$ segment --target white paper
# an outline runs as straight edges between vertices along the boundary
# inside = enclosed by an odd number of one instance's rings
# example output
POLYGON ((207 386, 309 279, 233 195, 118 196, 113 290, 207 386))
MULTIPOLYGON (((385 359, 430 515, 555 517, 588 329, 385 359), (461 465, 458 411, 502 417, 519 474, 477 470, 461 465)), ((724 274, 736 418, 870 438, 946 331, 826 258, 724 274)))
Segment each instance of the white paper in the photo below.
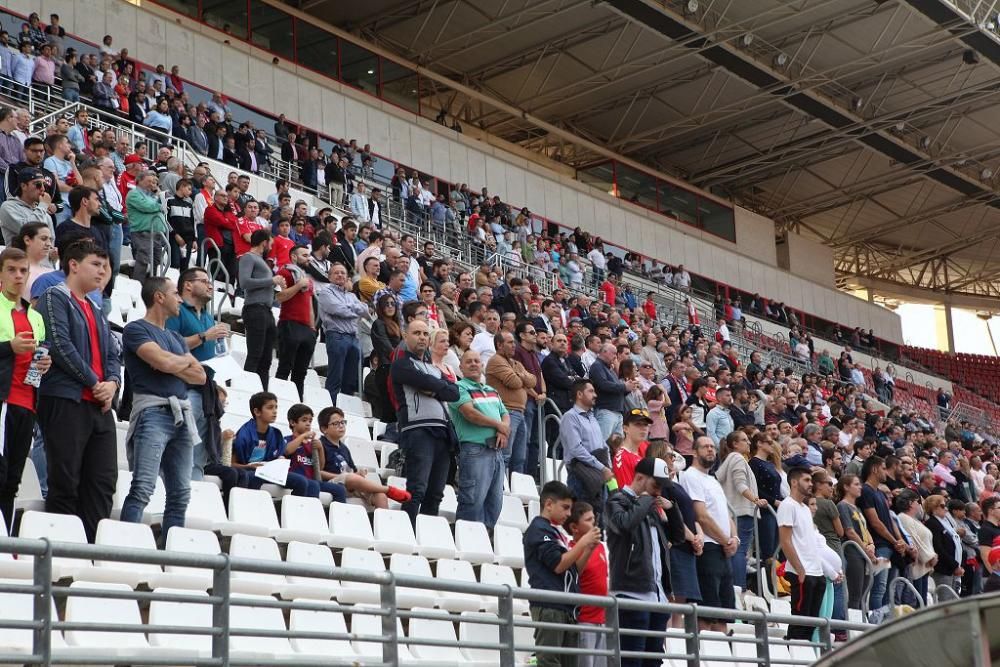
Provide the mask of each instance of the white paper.
POLYGON ((255 476, 260 479, 283 487, 286 483, 289 471, 291 459, 279 458, 268 462, 255 469, 255 476))

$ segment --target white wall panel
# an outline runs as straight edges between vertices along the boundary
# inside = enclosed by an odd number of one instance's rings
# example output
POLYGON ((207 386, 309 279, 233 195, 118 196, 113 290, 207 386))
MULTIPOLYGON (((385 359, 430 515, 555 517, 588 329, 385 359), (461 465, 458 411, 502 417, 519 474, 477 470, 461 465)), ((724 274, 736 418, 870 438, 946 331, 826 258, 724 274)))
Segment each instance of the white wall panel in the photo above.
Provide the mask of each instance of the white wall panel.
POLYGON ((543 178, 543 184, 545 195, 545 208, 541 209, 544 213, 545 217, 561 222, 564 218, 562 211, 562 189, 558 183, 548 178, 543 178))
MULTIPOLYGON (((91 41, 99 43, 104 34, 111 34, 114 39, 113 43, 116 50, 127 47, 132 54, 136 51, 137 43, 137 32, 138 28, 137 19, 138 9, 129 3, 118 0, 108 0, 105 7, 106 25, 102 35, 90 37, 91 41)), ((212 85, 206 80, 203 85, 212 85)))
MULTIPOLYGON (((509 198, 507 194, 498 190, 506 181, 506 167, 504 162, 492 155, 487 155, 485 160, 486 168, 486 180, 481 184, 490 186, 489 192, 490 196, 499 195, 503 201, 507 201, 516 205, 517 203, 509 198)), ((473 187, 480 187, 478 185, 473 187)))
POLYGON ((390 146, 393 155, 396 161, 407 167, 412 167, 412 160, 410 136, 410 129, 412 125, 404 120, 390 115, 389 120, 390 146))
POLYGON ((468 159, 469 150, 465 146, 458 142, 451 141, 447 143, 448 151, 448 160, 452 167, 454 173, 460 175, 457 180, 458 184, 464 183, 468 184, 467 179, 469 174, 468 159))
MULTIPOLYGON (((306 127, 313 128, 319 128, 322 124, 322 88, 313 81, 301 78, 298 91, 299 101, 299 122, 306 127)), ((363 116, 367 116, 367 107, 363 107, 358 110, 363 116)), ((367 121, 365 124, 366 134, 361 136, 367 136, 367 121)), ((364 141, 359 142, 363 146, 364 141)))
POLYGON ((777 296, 778 272, 774 269, 770 267, 764 267, 764 287, 760 291, 762 297, 772 300, 776 300, 780 301, 780 297, 777 296))
POLYGON ((576 226, 579 218, 578 207, 578 200, 579 194, 574 188, 561 187, 561 217, 558 221, 572 228, 576 226))
MULTIPOLYGON (((388 145, 390 141, 389 119, 391 115, 380 109, 375 107, 367 107, 367 113, 368 137, 363 141, 358 144, 362 146, 366 143, 373 145, 388 145)), ((343 136, 343 130, 339 133, 333 135, 337 137, 343 136)))
MULTIPOLYGON (((423 172, 432 172, 431 159, 431 146, 432 134, 428 131, 418 125, 413 125, 410 132, 411 144, 411 161, 413 166, 423 172)), ((350 128, 350 119, 347 120, 350 128)))
MULTIPOLYGON (((467 155, 468 167, 468 177, 466 181, 472 191, 478 192, 486 181, 486 155, 479 151, 472 149, 468 149, 467 155)), ((544 195, 541 187, 541 183, 536 179, 530 179, 529 184, 533 182, 537 183, 538 191, 535 201, 532 206, 540 210, 544 210, 544 195)), ((532 194, 529 189, 529 198, 532 194)))
POLYGON ((345 127, 344 139, 357 139, 359 144, 363 145, 368 132, 367 121, 367 105, 364 104, 350 97, 345 97, 344 107, 345 127))
MULTIPOLYGON (((166 26, 168 22, 164 18, 145 12, 138 12, 137 17, 138 30, 135 57, 153 67, 159 64, 164 64, 169 73, 169 64, 166 60, 166 43, 167 35, 166 26)), ((245 61, 242 66, 246 67, 245 61)))
MULTIPOLYGON (((164 64, 169 66, 178 65, 182 77, 190 77, 195 70, 195 53, 193 33, 179 25, 168 22, 166 26, 166 55, 164 64)), ((254 104, 263 108, 274 108, 272 84, 270 79, 266 81, 267 93, 260 102, 255 95, 253 76, 254 68, 260 61, 256 59, 250 59, 251 83, 251 100, 254 104)))
POLYGON ((573 227, 579 226, 583 229, 588 229, 593 228, 595 220, 595 210, 596 204, 593 198, 585 196, 580 196, 578 203, 578 218, 577 223, 573 227))
MULTIPOLYGON (((23 15, 26 17, 32 12, 38 11, 38 3, 30 0, 8 0, 4 2, 4 6, 8 8, 12 11, 23 15)), ((71 23, 65 23, 66 30, 69 32, 77 32, 71 29, 71 23)), ((104 7, 104 0, 100 0, 101 12, 100 16, 103 17, 104 7)), ((82 34, 86 35, 86 33, 77 33, 82 34)))
MULTIPOLYGON (((431 133, 431 160, 433 167, 433 173, 438 177, 450 182, 454 181, 461 177, 457 171, 451 166, 449 148, 451 142, 434 133, 431 133)), ((504 182, 504 178, 499 182, 504 182)))
POLYGON ((505 179, 506 187, 505 194, 503 198, 509 205, 517 207, 522 207, 526 206, 526 183, 527 172, 522 166, 511 163, 505 163, 505 179))
MULTIPOLYGON (((193 35, 193 42, 195 58, 194 67, 192 78, 201 85, 212 90, 220 90, 222 86, 222 68, 220 63, 222 59, 222 43, 197 33, 193 35)), ((297 89, 297 78, 290 77, 286 83, 287 87, 297 89)), ((291 104, 294 105, 295 97, 285 92, 291 104)), ((123 3, 113 0, 108 0, 115 5, 120 5, 123 3)), ((286 111, 290 118, 296 118, 290 112, 286 111)), ((230 53, 227 48, 227 56, 230 53)))
MULTIPOLYGON (((249 59, 243 58, 228 58, 225 53, 221 63, 222 77, 222 91, 224 95, 239 99, 246 95, 249 88, 249 59)), ((304 79, 297 79, 295 85, 300 92, 296 96, 297 100, 301 94, 302 88, 310 84, 304 79)), ((298 115, 302 123, 310 127, 315 127, 299 114, 298 115)))
MULTIPOLYGON (((345 97, 330 89, 321 89, 322 109, 322 127, 324 132, 334 138, 342 138, 346 133, 345 106, 345 97)), ((384 127, 377 127, 382 133, 381 145, 392 146, 388 122, 386 117, 384 127)), ((369 115, 380 112, 373 107, 369 107, 369 115)), ((253 77, 250 84, 253 85, 253 77)), ((369 122, 369 128, 373 124, 369 122)))
POLYGON ((710 275, 706 271, 711 264, 711 257, 704 257, 703 253, 710 253, 709 247, 701 244, 692 236, 681 233, 680 242, 669 256, 662 258, 664 262, 673 266, 683 263, 688 271, 705 275, 710 275))
POLYGON ((611 226, 610 223, 611 217, 618 211, 613 208, 609 202, 601 200, 595 200, 594 213, 594 222, 592 228, 592 234, 603 237, 607 236, 611 226))
MULTIPOLYGON (((64 28, 69 32, 99 44, 106 31, 107 0, 76 0, 71 3, 74 9, 71 15, 60 13, 64 28)), ((9 0, 3 4, 16 12, 18 6, 32 4, 21 0, 13 2, 9 0)))
POLYGON ((38 11, 44 23, 48 24, 50 15, 54 13, 59 15, 60 19, 60 25, 69 32, 80 33, 69 26, 74 26, 77 3, 72 0, 42 0, 42 3, 36 3, 34 11, 38 11))

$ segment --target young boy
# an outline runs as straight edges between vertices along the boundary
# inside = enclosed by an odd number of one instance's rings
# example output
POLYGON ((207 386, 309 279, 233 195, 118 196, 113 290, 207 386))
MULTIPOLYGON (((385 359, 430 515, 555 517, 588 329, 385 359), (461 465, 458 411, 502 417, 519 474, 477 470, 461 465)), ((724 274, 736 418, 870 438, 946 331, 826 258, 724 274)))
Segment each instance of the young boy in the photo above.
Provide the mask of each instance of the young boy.
MULTIPOLYGON (((271 425, 276 421, 278 409, 277 397, 271 392, 259 392, 251 396, 249 404, 253 417, 237 431, 232 447, 232 467, 252 472, 266 462, 283 457, 286 450, 284 439, 280 431, 271 425)), ((317 482, 290 470, 284 486, 292 491, 293 495, 318 498, 320 488, 317 482)), ((249 481, 248 488, 259 489, 265 482, 254 475, 249 481)))
POLYGON ((193 205, 191 197, 193 186, 189 179, 183 178, 178 180, 175 189, 175 196, 167 201, 168 222, 171 228, 170 235, 171 266, 182 271, 188 269, 192 246, 195 239, 195 231, 193 209, 193 205))
MULTIPOLYGON (((576 564, 579 574, 579 587, 582 594, 601 596, 608 596, 609 576, 607 553, 603 544, 598 540, 589 555, 585 554, 576 564)), ((589 503, 578 501, 573 504, 569 517, 563 527, 573 536, 569 546, 573 547, 589 533, 595 529, 596 519, 593 508, 589 503)), ((606 619, 606 608, 597 606, 580 606, 577 621, 582 626, 604 626, 606 619)), ((602 650, 607 648, 606 635, 581 628, 579 635, 579 647, 584 648, 602 650)), ((606 667, 607 661, 604 656, 581 655, 578 659, 578 667, 606 667)))
MULTIPOLYGON (((578 566, 583 567, 601 536, 597 527, 581 534, 572 548, 561 527, 571 515, 573 495, 566 485, 558 481, 549 481, 542 489, 540 496, 541 512, 530 524, 522 537, 530 588, 578 594, 578 566)), ((530 601, 531 620, 538 622, 568 624, 575 623, 574 605, 530 601)), ((579 647, 579 632, 562 629, 536 628, 534 634, 535 645, 540 649, 547 647, 579 647)), ((577 656, 554 654, 536 651, 536 664, 540 667, 577 667, 577 656)))
POLYGON ((278 234, 272 240, 271 255, 273 259, 276 267, 283 267, 290 263, 290 251, 297 244, 294 240, 290 238, 291 226, 290 219, 283 216, 278 225, 278 234))
POLYGON ((344 413, 341 409, 331 406, 319 411, 318 424, 323 435, 320 441, 323 447, 318 450, 320 457, 321 476, 324 481, 329 481, 344 485, 350 494, 362 499, 375 508, 388 508, 388 498, 403 504, 411 499, 411 494, 402 489, 377 483, 362 475, 356 474, 356 467, 348 447, 342 441, 346 431, 346 422, 344 413))
MULTIPOLYGON (((301 475, 310 480, 320 480, 324 457, 316 433, 312 430, 313 412, 311 408, 303 404, 295 404, 287 411, 287 418, 292 434, 284 438, 285 447, 284 454, 291 459, 290 471, 301 475)), ((346 502, 346 492, 344 485, 335 482, 319 481, 319 489, 332 495, 334 502, 346 502)))

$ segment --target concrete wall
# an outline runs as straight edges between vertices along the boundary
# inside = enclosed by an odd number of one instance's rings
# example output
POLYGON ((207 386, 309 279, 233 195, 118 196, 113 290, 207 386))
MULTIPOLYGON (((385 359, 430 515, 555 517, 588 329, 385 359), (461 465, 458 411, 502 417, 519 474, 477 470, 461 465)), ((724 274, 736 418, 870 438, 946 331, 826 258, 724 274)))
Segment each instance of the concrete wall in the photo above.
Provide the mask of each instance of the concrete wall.
POLYGON ((819 242, 793 233, 789 232, 777 243, 777 257, 779 266, 795 275, 831 288, 835 286, 835 278, 833 249, 819 242))
POLYGON ((160 7, 136 0, 41 0, 6 0, 5 6, 22 14, 58 12, 67 31, 98 43, 104 34, 113 34, 116 48, 124 47, 146 64, 180 65, 182 75, 244 103, 285 113, 289 119, 330 136, 355 138, 371 144, 379 154, 447 180, 465 182, 477 188, 484 184, 514 205, 526 205, 539 214, 573 228, 577 224, 611 242, 669 263, 684 263, 689 270, 770 297, 794 307, 843 324, 872 328, 886 339, 902 343, 900 321, 893 313, 821 284, 778 270, 771 223, 764 217, 736 208, 737 241, 736 245, 626 203, 573 179, 564 169, 554 169, 494 138, 480 140, 453 132, 382 101, 285 62, 272 64, 273 56, 234 39, 228 46, 220 33, 160 7))

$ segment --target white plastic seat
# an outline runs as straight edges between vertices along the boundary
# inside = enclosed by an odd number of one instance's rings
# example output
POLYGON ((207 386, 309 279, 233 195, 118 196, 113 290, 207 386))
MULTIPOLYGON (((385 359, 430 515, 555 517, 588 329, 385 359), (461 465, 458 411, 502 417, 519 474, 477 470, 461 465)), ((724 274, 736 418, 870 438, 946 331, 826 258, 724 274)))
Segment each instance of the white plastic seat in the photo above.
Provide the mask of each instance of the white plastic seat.
MULTIPOLYGON (((482 565, 480 572, 480 583, 504 586, 508 586, 512 589, 518 589, 518 584, 512 569, 506 566, 487 563, 482 565)), ((521 614, 528 613, 529 603, 526 599, 513 598, 514 614, 521 614)), ((488 596, 484 598, 486 611, 497 613, 499 599, 488 596)))
POLYGON ((417 542, 409 516, 401 510, 391 510, 378 508, 374 512, 374 547, 376 551, 385 554, 413 554, 417 549, 417 542))
MULTIPOLYGON (((674 655, 687 655, 686 641, 683 637, 669 636, 665 640, 665 647, 666 653, 674 655)), ((687 667, 687 661, 679 658, 665 658, 662 667, 687 667)))
MULTIPOLYGON (((11 579, 33 579, 33 568, 32 563, 23 559, 16 559, 12 553, 0 552, 0 578, 11 579)), ((0 512, 0 538, 8 537, 5 519, 2 512, 0 512)))
MULTIPOLYGON (((441 590, 438 594, 437 607, 453 612, 477 611, 483 608, 483 597, 475 594, 463 593, 441 590)), ((471 563, 461 560, 439 560, 436 564, 436 578, 440 580, 464 582, 473 584, 478 583, 471 563)))
POLYGON ((314 544, 325 543, 330 536, 328 525, 328 521, 321 502, 318 498, 303 497, 288 495, 281 499, 281 523, 282 529, 278 537, 281 542, 301 541, 314 544))
POLYGON ((443 498, 439 506, 438 515, 445 518, 450 523, 456 522, 457 504, 457 495, 454 487, 447 484, 444 488, 443 498))
MULTIPOLYGON (((236 592, 257 595, 271 595, 279 593, 287 583, 283 575, 233 570, 231 574, 231 591, 236 592)), ((239 534, 233 536, 230 545, 229 553, 231 557, 281 562, 281 556, 277 543, 271 538, 239 534)))
POLYGON ((379 469, 378 471, 381 477, 387 478, 395 474, 395 470, 389 467, 389 458, 394 451, 398 450, 398 445, 395 443, 384 442, 378 452, 379 456, 379 469))
MULTIPOLYGON (((294 632, 304 632, 347 633, 346 623, 343 614, 339 611, 327 611, 294 609, 290 612, 289 629, 294 632)), ((329 660, 336 659, 354 660, 359 657, 348 640, 305 638, 291 638, 290 643, 297 656, 329 660)))
POLYGON ((511 526, 523 533, 527 528, 528 522, 523 505, 520 499, 514 496, 507 495, 502 498, 501 511, 497 521, 497 526, 511 526))
POLYGON ((788 646, 790 660, 805 661, 813 661, 817 660, 817 653, 815 647, 802 644, 795 645, 794 644, 788 646))
POLYGON ((397 586, 396 591, 396 605, 401 608, 434 607, 438 595, 432 587, 433 576, 427 559, 421 556, 395 553, 391 556, 389 570, 395 574, 402 574, 427 578, 429 587, 421 588, 397 586))
MULTIPOLYGON (((699 650, 702 655, 710 657, 723 658, 732 658, 732 649, 727 637, 723 633, 706 631, 700 634, 699 650)), ((724 660, 719 661, 712 661, 711 664, 726 667, 734 667, 735 663, 724 660)))
POLYGON ((355 436, 349 435, 345 437, 345 441, 351 453, 352 458, 359 473, 370 472, 380 472, 380 467, 379 462, 377 457, 375 445, 369 436, 355 436))
MULTIPOLYGON (((328 600, 336 596, 341 587, 340 582, 333 579, 294 576, 288 575, 286 584, 281 591, 281 596, 286 599, 304 598, 328 600)), ((336 567, 332 553, 328 547, 316 544, 292 541, 287 544, 286 562, 314 566, 336 567)))
POLYGON ((347 422, 345 436, 348 439, 357 439, 371 441, 371 435, 364 415, 357 414, 345 409, 345 417, 347 422))
POLYGON ((457 643, 457 639, 454 625, 448 613, 440 610, 426 609, 415 609, 419 611, 442 616, 440 620, 436 619, 414 618, 410 620, 408 637, 440 641, 451 642, 451 646, 433 646, 408 643, 410 651, 416 659, 431 661, 436 665, 446 666, 451 665, 457 667, 460 663, 464 663, 463 657, 457 643))
POLYGON ((230 525, 224 528, 223 533, 231 535, 240 534, 253 535, 265 537, 275 536, 280 532, 280 528, 271 495, 266 490, 255 490, 235 487, 230 490, 229 501, 229 511, 230 525))
POLYGON ((338 406, 348 415, 356 415, 362 417, 366 417, 365 403, 360 397, 346 394, 342 394, 338 396, 338 406))
MULTIPOLYGON (((27 592, 0 592, 0 610, 5 621, 35 621, 34 604, 34 594, 27 592)), ((12 653, 22 655, 32 654, 33 644, 33 631, 29 629, 17 629, 0 627, 0 653, 12 653)), ((53 650, 66 647, 61 632, 53 630, 51 634, 53 650)), ((16 579, 0 579, 0 584, 5 585, 17 584, 30 586, 33 582, 16 579)), ((51 605, 51 611, 53 620, 58 618, 53 598, 51 605)))
MULTIPOLYGON (((355 635, 379 637, 383 635, 382 624, 382 617, 368 612, 378 612, 379 608, 366 605, 357 605, 351 615, 351 633, 355 635)), ((420 666, 434 667, 434 663, 415 658, 402 640, 405 636, 401 623, 397 617, 397 635, 401 640, 397 645, 398 664, 403 667, 420 666)), ((359 656, 361 665, 371 661, 380 662, 382 657, 382 643, 357 639, 352 642, 352 646, 359 656)))
POLYGON ((268 383, 268 390, 276 395, 280 404, 294 404, 299 402, 299 396, 297 388, 293 382, 289 380, 281 380, 280 378, 270 377, 268 383))
POLYGON ((499 644, 499 634, 498 617, 494 614, 465 611, 461 615, 462 620, 459 625, 459 641, 463 664, 469 667, 494 667, 500 663, 499 650, 463 648, 467 643, 488 643, 499 644), (493 621, 493 624, 470 622, 475 618, 493 621))
MULTIPOLYGON (((136 563, 117 561, 94 561, 94 568, 86 574, 95 581, 124 583, 135 589, 140 583, 145 583, 151 588, 163 587, 176 588, 200 588, 201 579, 197 577, 187 577, 183 574, 165 573, 159 565, 148 563, 136 563)), ((156 553, 157 545, 151 529, 148 525, 104 519, 98 523, 95 543, 103 546, 145 549, 156 553)))
POLYGON ((367 549, 371 548, 374 542, 374 537, 371 524, 366 509, 362 506, 349 503, 332 503, 329 509, 329 520, 330 536, 326 542, 331 546, 337 548, 348 548, 367 549))
POLYGON ((494 530, 495 563, 515 568, 524 568, 523 533, 515 527, 501 525, 497 524, 494 530))
MULTIPOLYGON (((64 636, 69 646, 123 659, 129 657, 142 658, 159 654, 179 657, 191 654, 186 648, 152 648, 148 642, 144 633, 135 632, 117 632, 113 630, 67 630, 64 636)), ((81 594, 74 594, 66 597, 65 620, 69 622, 93 622, 98 620, 111 626, 142 626, 142 620, 137 600, 88 597, 81 594)), ((127 584, 74 581, 70 588, 81 593, 87 589, 124 592, 132 591, 127 584)))
MULTIPOLYGON (((270 632, 286 630, 283 612, 280 608, 258 606, 253 603, 260 602, 274 602, 272 597, 258 595, 234 595, 231 600, 229 625, 231 630, 257 630, 270 632)), ((264 636, 249 634, 230 637, 230 656, 236 658, 252 659, 263 658, 291 657, 294 653, 287 637, 264 636)))
POLYGON ((495 556, 484 524, 465 520, 457 520, 455 524, 455 534, 456 554, 459 559, 466 560, 474 564, 493 563, 495 556))
POLYGON ((25 460, 21 479, 14 505, 15 510, 22 511, 34 510, 37 511, 44 511, 45 505, 45 501, 42 495, 40 483, 35 467, 30 457, 25 460))
MULTIPOLYGON (((165 506, 166 498, 165 486, 161 478, 157 476, 154 486, 154 490, 143 512, 143 522, 151 525, 160 523, 165 506)), ((116 485, 116 490, 113 498, 112 509, 112 517, 116 518, 120 516, 121 508, 130 490, 132 479, 132 473, 126 470, 119 470, 116 485)))
POLYGON ((445 518, 440 516, 418 515, 416 522, 417 553, 431 560, 442 559, 451 559, 455 557, 456 549, 450 526, 445 518))
POLYGON ((192 480, 190 488, 190 498, 185 517, 185 527, 189 528, 218 531, 231 530, 230 522, 227 516, 221 492, 220 486, 207 479, 203 481, 192 480))
POLYGON ((511 495, 516 497, 523 503, 527 503, 533 500, 537 501, 539 497, 537 487, 535 481, 530 475, 514 472, 512 471, 510 481, 511 495))
MULTIPOLYGON (((33 539, 47 538, 53 541, 67 542, 84 544, 88 543, 82 521, 76 516, 33 511, 26 511, 22 516, 18 537, 33 539)), ((75 559, 63 557, 52 557, 52 580, 57 581, 63 578, 75 578, 77 574, 92 569, 92 562, 87 559, 75 559)), ((33 561, 33 556, 21 554, 18 559, 30 565, 33 561)))
MULTIPOLYGON (((376 584, 344 580, 340 591, 337 596, 339 602, 349 604, 359 604, 363 603, 378 604, 381 598, 379 588, 376 584)), ((380 554, 372 551, 367 551, 354 548, 345 548, 341 555, 341 568, 347 569, 364 570, 372 572, 385 572, 385 565, 380 554)))
MULTIPOLYGON (((193 529, 182 527, 174 527, 167 533, 166 546, 167 551, 212 555, 217 555, 221 553, 221 549, 218 537, 213 531, 193 529)), ((198 588, 207 589, 212 587, 213 579, 213 570, 173 565, 168 565, 164 568, 167 574, 183 575, 187 579, 199 582, 198 588)))
MULTIPOLYGON (((148 624, 152 626, 159 625, 166 626, 189 627, 193 629, 204 629, 212 627, 213 611, 211 604, 198 603, 195 599, 208 597, 207 592, 165 588, 156 588, 153 592, 161 594, 179 594, 193 597, 191 602, 163 601, 157 600, 151 601, 149 607, 148 624)), ((150 632, 148 636, 150 645, 154 647, 168 648, 181 645, 200 657, 210 657, 212 650, 212 636, 205 634, 179 634, 150 632)))

